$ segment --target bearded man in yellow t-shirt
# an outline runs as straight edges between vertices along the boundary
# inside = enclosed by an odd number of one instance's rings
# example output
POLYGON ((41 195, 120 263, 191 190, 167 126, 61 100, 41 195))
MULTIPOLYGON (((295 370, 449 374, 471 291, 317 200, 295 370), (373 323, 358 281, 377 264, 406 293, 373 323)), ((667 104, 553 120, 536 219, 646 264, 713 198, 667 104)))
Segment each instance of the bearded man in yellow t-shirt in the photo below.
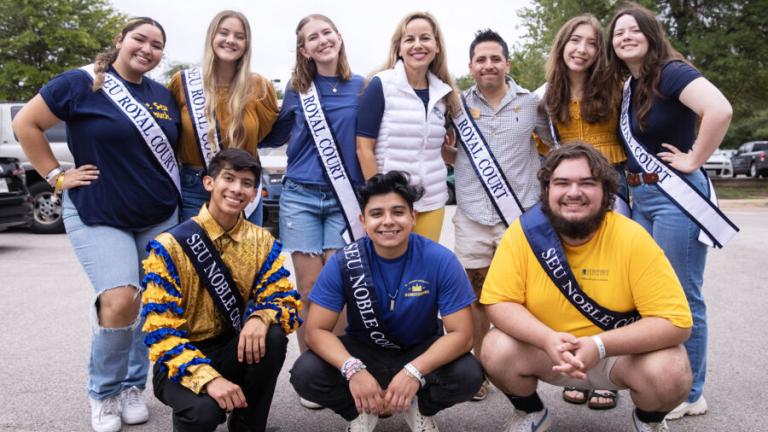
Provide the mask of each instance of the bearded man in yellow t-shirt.
POLYGON ((535 391, 539 379, 555 385, 591 389, 629 389, 636 408, 631 419, 636 431, 668 430, 663 417, 686 398, 691 384, 691 370, 682 344, 689 337, 692 319, 681 285, 664 253, 642 226, 610 210, 617 181, 615 170, 604 157, 587 145, 575 144, 562 147, 550 153, 540 171, 541 201, 512 224, 503 237, 489 270, 480 299, 495 327, 484 339, 481 360, 491 381, 506 394, 515 408, 508 430, 545 431, 550 427, 551 417, 535 391))

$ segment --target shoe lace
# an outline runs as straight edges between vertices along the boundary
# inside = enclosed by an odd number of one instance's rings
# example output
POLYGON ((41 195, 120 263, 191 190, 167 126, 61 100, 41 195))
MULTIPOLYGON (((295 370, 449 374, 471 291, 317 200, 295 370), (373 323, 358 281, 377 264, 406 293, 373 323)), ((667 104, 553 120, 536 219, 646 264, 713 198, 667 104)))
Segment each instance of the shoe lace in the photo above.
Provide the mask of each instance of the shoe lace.
POLYGON ((119 415, 120 413, 120 407, 118 397, 114 397, 108 398, 102 401, 101 406, 99 412, 99 418, 104 416, 119 415))
POLYGON ((134 386, 126 390, 122 394, 123 402, 125 405, 132 406, 138 405, 143 403, 142 392, 139 388, 134 386))

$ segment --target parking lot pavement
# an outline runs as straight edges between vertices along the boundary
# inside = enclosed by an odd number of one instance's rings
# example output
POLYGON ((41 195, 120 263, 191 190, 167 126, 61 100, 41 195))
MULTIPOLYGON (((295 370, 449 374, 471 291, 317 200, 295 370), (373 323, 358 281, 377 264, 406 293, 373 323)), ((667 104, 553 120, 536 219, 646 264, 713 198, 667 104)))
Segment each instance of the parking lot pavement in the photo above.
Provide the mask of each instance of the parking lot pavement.
MULTIPOLYGON (((0 431, 89 431, 89 412, 85 390, 87 357, 90 335, 88 320, 89 306, 93 295, 64 235, 43 236, 17 230, 0 233, 0 367, 0 431)), ((705 278, 705 291, 709 308, 710 334, 708 378, 705 394, 710 407, 710 414, 670 423, 672 431, 765 430, 762 414, 766 404, 764 390, 768 384, 765 356, 768 300, 765 284, 768 235, 768 208, 738 206, 727 211, 742 231, 724 250, 710 251, 705 278)), ((288 381, 288 370, 297 356, 295 337, 291 337, 288 356, 276 391, 269 423, 269 431, 340 431, 346 426, 343 420, 328 410, 312 411, 302 408, 288 381)), ((631 401, 627 392, 622 391, 617 409, 604 412, 589 411, 585 406, 568 405, 560 400, 560 389, 543 384, 539 391, 554 417, 554 431, 615 431, 630 430, 631 401)), ((437 421, 442 431, 500 431, 512 407, 498 389, 493 389, 485 402, 460 404, 437 415, 437 421)), ((154 399, 148 390, 151 418, 145 425, 125 427, 126 432, 171 430, 169 410, 154 399)), ((408 430, 401 416, 380 421, 377 431, 388 432, 408 430)), ((453 247, 452 218, 454 207, 449 207, 442 242, 453 247)))

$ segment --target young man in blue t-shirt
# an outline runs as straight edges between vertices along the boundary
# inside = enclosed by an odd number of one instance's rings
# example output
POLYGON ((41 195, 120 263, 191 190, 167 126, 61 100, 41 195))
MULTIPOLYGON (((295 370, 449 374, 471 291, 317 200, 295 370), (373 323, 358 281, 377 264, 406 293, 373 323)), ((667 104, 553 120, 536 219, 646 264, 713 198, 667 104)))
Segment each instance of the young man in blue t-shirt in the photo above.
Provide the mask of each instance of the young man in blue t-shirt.
POLYGON ((349 421, 348 431, 373 431, 379 416, 403 411, 412 430, 437 431, 433 417, 438 411, 472 398, 484 379, 479 362, 469 352, 472 346, 472 323, 470 309, 475 297, 462 266, 448 249, 412 232, 415 221, 414 203, 424 191, 419 187, 411 186, 405 174, 397 171, 373 176, 359 192, 362 211, 361 219, 368 235, 338 251, 328 262, 319 276, 309 297, 312 304, 305 325, 306 342, 310 350, 297 360, 291 372, 291 381, 300 396, 329 408, 349 421), (333 329, 345 304, 347 308, 348 327, 344 336, 334 335, 333 329))

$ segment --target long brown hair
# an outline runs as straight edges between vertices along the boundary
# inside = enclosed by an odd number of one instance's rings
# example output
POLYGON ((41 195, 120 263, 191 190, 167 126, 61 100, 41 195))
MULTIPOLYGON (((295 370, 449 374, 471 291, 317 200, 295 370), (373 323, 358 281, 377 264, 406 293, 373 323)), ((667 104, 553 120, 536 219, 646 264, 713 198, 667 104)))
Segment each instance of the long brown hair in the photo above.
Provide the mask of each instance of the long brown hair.
POLYGON ((163 38, 163 46, 166 42, 166 34, 163 28, 158 22, 151 18, 147 17, 137 17, 129 20, 118 35, 114 38, 112 47, 109 50, 99 53, 94 60, 94 69, 95 77, 92 86, 93 91, 99 90, 103 84, 104 80, 104 74, 110 65, 115 62, 118 56, 119 52, 115 45, 119 42, 123 40, 128 33, 142 25, 149 24, 157 28, 161 31, 163 38))
POLYGON ((571 85, 568 73, 568 68, 563 58, 563 52, 574 31, 581 25, 591 26, 595 30, 596 44, 595 62, 588 68, 583 95, 580 105, 581 116, 589 123, 601 123, 607 121, 613 114, 618 104, 618 84, 608 70, 606 60, 606 48, 602 28, 598 20, 592 14, 583 14, 570 19, 559 29, 552 46, 546 66, 547 89, 542 102, 546 114, 551 118, 560 123, 568 123, 571 119, 569 107, 571 96, 571 85))
POLYGON ((458 113, 460 109, 458 94, 454 81, 448 70, 445 39, 435 17, 428 12, 412 12, 408 14, 399 22, 391 39, 390 49, 386 63, 375 72, 393 68, 400 59, 399 53, 400 45, 402 38, 405 34, 407 25, 412 21, 416 19, 423 19, 430 23, 439 51, 429 66, 429 70, 452 89, 450 93, 445 96, 445 101, 447 108, 447 112, 454 115, 458 113))
MULTIPOLYGON (((306 92, 309 88, 314 78, 317 74, 317 68, 315 62, 310 58, 305 57, 300 53, 300 48, 304 47, 305 40, 305 36, 302 31, 303 27, 311 20, 318 20, 323 21, 329 24, 335 33, 339 33, 337 28, 333 21, 325 15, 319 14, 311 14, 301 19, 298 24, 295 31, 297 40, 296 45, 296 61, 294 70, 291 77, 291 85, 293 89, 300 93, 306 92)), ((352 73, 346 56, 344 40, 342 38, 337 64, 336 73, 342 81, 347 81, 351 79, 352 73)))
MULTIPOLYGON (((216 58, 213 47, 214 38, 222 22, 229 18, 236 18, 241 22, 246 34, 246 42, 244 52, 241 58, 237 61, 235 74, 230 84, 227 105, 230 116, 230 123, 225 137, 221 137, 228 143, 228 148, 244 148, 247 144, 247 135, 242 115, 241 114, 253 96, 260 100, 266 97, 268 93, 266 80, 261 80, 262 84, 261 88, 254 89, 252 75, 250 68, 251 58, 252 35, 249 23, 244 14, 231 10, 225 10, 218 13, 210 22, 206 35, 202 65, 205 93, 212 96, 207 98, 205 111, 209 124, 215 124, 214 115, 217 111, 216 84, 216 73, 215 62, 216 58)), ((215 128, 208 128, 208 142, 215 142, 214 138, 215 128)))
MULTIPOLYGON (((637 118, 640 129, 644 129, 644 121, 651 108, 654 96, 662 97, 658 89, 662 69, 665 64, 672 60, 685 61, 684 56, 672 47, 661 24, 651 11, 635 3, 630 2, 616 13, 610 23, 608 36, 612 39, 618 19, 625 15, 631 15, 636 21, 640 31, 646 38, 648 45, 648 50, 643 60, 637 84, 633 96, 633 104, 637 107, 637 118)), ((626 77, 631 73, 625 63, 616 54, 612 47, 607 53, 608 64, 614 76, 626 77)))

